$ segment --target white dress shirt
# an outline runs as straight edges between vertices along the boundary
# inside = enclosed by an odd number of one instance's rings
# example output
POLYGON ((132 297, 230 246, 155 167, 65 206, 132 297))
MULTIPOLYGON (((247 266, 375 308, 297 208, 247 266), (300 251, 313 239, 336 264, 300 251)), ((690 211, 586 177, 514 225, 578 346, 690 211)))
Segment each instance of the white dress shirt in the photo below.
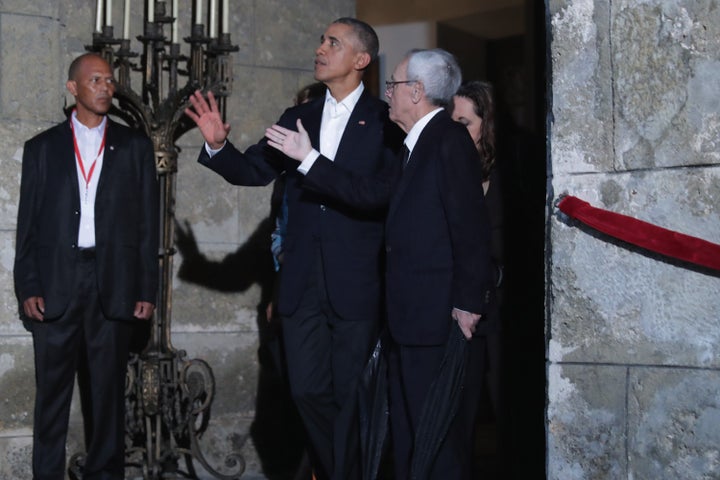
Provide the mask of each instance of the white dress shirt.
POLYGON ((104 118, 100 125, 94 128, 88 128, 77 120, 76 111, 72 113, 71 119, 77 144, 82 160, 85 174, 89 175, 94 161, 96 161, 92 176, 87 184, 78 163, 79 160, 75 154, 77 176, 80 195, 80 223, 77 246, 86 248, 95 246, 95 202, 98 182, 102 168, 105 149, 97 155, 102 143, 108 118, 104 118))
POLYGON ((314 149, 307 155, 298 168, 302 174, 306 174, 321 154, 332 161, 334 161, 340 142, 352 112, 364 90, 364 86, 362 82, 356 88, 339 103, 327 89, 321 122, 320 135, 320 152, 314 149))

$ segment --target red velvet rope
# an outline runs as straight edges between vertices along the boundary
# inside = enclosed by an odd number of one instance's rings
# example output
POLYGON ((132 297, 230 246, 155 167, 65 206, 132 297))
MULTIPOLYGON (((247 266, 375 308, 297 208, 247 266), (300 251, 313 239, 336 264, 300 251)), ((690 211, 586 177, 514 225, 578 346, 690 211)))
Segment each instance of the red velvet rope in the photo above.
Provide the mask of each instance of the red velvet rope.
POLYGON ((720 271, 720 245, 701 239, 670 230, 624 215, 597 208, 576 197, 566 195, 557 205, 562 212, 603 233, 654 252, 705 267, 720 271))

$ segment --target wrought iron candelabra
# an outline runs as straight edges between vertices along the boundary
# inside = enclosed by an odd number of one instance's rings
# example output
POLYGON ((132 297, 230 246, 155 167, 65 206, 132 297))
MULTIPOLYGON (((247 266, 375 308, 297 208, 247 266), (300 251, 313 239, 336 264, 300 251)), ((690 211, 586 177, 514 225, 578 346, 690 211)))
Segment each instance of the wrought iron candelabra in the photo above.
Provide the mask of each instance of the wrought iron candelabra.
MULTIPOLYGON (((239 49, 231 43, 227 27, 229 15, 227 0, 218 9, 217 0, 210 0, 208 11, 208 33, 202 21, 202 0, 194 0, 191 34, 183 39, 189 46, 189 55, 182 54, 177 38, 178 0, 172 0, 170 12, 166 1, 146 0, 142 35, 137 37, 142 46, 141 53, 131 51, 129 35, 130 0, 125 0, 123 38, 115 39, 111 18, 112 0, 97 0, 97 17, 92 42, 86 49, 101 54, 113 67, 117 84, 115 94, 117 103, 109 112, 131 126, 145 131, 153 141, 160 186, 160 289, 147 345, 139 354, 131 354, 126 382, 126 467, 142 470, 143 479, 197 478, 194 464, 198 463, 212 476, 219 479, 237 479, 245 472, 245 461, 238 452, 226 454, 222 473, 210 466, 201 449, 199 439, 208 427, 215 386, 212 368, 202 359, 188 359, 185 351, 173 347, 171 340, 172 284, 174 245, 174 213, 178 150, 175 143, 180 136, 196 126, 183 114, 189 97, 197 89, 214 92, 224 117, 226 96, 231 92, 232 74, 230 53, 239 49), (139 78, 140 82, 137 92, 131 83, 139 78), (180 87, 177 80, 186 77, 185 85, 180 87), (169 40, 164 33, 168 27, 172 31, 169 40), (218 23, 222 23, 222 33, 217 34, 218 23)), ((71 458, 70 472, 81 477, 83 455, 79 454, 71 458)))

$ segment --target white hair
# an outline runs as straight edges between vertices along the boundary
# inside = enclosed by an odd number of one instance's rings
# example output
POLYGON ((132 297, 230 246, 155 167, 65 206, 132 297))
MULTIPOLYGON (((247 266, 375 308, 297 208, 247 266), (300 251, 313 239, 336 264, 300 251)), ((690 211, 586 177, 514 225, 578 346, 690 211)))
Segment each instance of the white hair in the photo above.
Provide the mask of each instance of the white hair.
POLYGON ((408 55, 407 76, 409 80, 419 81, 423 84, 426 96, 433 105, 440 106, 448 106, 462 81, 461 71, 455 57, 444 49, 412 50, 408 55))

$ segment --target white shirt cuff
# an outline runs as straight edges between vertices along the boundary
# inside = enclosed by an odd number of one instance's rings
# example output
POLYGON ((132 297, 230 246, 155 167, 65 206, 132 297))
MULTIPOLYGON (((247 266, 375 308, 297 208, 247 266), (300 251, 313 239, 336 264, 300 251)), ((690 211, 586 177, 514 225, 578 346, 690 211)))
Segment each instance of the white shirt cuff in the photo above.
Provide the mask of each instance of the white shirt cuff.
POLYGON ((205 149, 209 157, 213 158, 212 157, 223 149, 226 144, 226 140, 219 149, 212 149, 206 141, 205 144, 205 149))
POLYGON ((317 159, 321 155, 316 149, 312 149, 298 167, 297 170, 304 175, 306 175, 317 159))

